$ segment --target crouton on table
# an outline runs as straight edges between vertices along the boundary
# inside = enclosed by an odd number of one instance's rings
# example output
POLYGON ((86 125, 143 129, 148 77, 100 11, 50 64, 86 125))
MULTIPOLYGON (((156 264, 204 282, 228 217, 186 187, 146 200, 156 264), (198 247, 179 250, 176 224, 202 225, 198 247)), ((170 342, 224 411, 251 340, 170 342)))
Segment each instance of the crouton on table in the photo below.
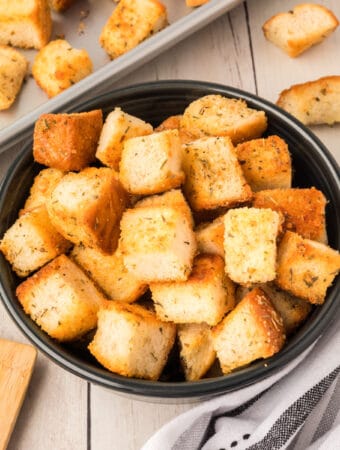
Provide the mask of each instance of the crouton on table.
POLYGON ((8 46, 0 45, 0 110, 4 110, 10 108, 19 93, 24 79, 27 73, 28 66, 28 62, 24 56, 18 51, 8 46))

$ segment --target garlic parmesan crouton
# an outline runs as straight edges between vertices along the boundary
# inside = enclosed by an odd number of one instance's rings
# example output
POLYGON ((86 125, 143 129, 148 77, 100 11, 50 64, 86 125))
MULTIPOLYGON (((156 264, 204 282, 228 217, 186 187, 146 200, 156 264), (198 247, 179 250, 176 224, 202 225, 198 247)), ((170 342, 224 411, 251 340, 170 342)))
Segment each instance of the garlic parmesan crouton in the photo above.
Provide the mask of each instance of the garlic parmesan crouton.
POLYGON ((213 94, 202 97, 192 102, 185 110, 181 120, 181 128, 198 138, 206 136, 229 136, 234 144, 247 140, 260 137, 267 127, 267 119, 264 111, 259 111, 249 108, 244 100, 224 97, 220 95, 213 94))
POLYGON ((321 304, 324 302, 327 290, 340 270, 340 256, 339 252, 321 243, 303 238, 296 233, 287 231, 284 236, 279 245, 278 252, 278 265, 276 283, 279 287, 293 294, 314 304, 321 304))
POLYGON ((99 39, 100 44, 112 60, 132 49, 151 35, 159 31, 167 25, 167 13, 166 8, 159 0, 120 0, 101 32, 99 39))
POLYGON ((49 4, 51 8, 52 9, 57 12, 62 12, 69 8, 74 2, 75 4, 75 0, 49 0, 49 4))
POLYGON ((200 253, 205 253, 218 255, 224 259, 224 222, 223 217, 218 217, 211 222, 203 223, 199 225, 195 231, 198 251, 200 253))
POLYGON ((266 138, 262 138, 248 141, 240 144, 236 147, 237 156, 247 182, 255 193, 256 192, 264 189, 287 188, 291 188, 292 174, 292 168, 290 154, 286 142, 278 136, 273 135, 266 138))
POLYGON ((212 329, 212 334, 213 344, 222 369, 223 373, 227 374, 236 369, 244 366, 260 358, 267 358, 278 352, 283 346, 285 342, 285 336, 283 323, 282 319, 276 311, 265 293, 261 289, 256 288, 246 295, 228 315, 217 326, 212 329))
POLYGON ((52 28, 52 20, 48 0, 13 0, 9 1, 0 1, 0 44, 9 45, 16 47, 41 49, 50 39, 52 28))
POLYGON ((103 164, 112 168, 118 171, 124 141, 129 138, 151 134, 153 131, 153 126, 138 118, 128 114, 123 111, 117 106, 107 117, 103 126, 98 145, 96 156, 103 164))
POLYGON ((186 280, 191 272, 193 259, 196 252, 196 245, 195 236, 191 225, 183 212, 172 207, 158 206, 140 207, 125 211, 120 224, 121 228, 120 247, 124 260, 124 264, 131 274, 143 281, 148 282, 179 280, 186 280))
POLYGON ((89 167, 78 173, 71 172, 65 175, 56 186, 47 202, 48 212, 52 222, 60 233, 75 244, 80 244, 100 250, 105 253, 112 253, 117 247, 119 235, 119 222, 127 202, 126 195, 117 178, 116 172, 108 168, 101 168, 89 167))
POLYGON ((222 258, 216 255, 200 255, 195 258, 192 272, 187 280, 181 282, 151 283, 150 287, 157 315, 164 321, 172 321, 176 323, 198 323, 205 322, 210 325, 215 325, 222 319, 226 312, 230 311, 234 306, 235 301, 234 294, 234 285, 224 273, 224 262, 222 258))
POLYGON ((159 193, 180 186, 184 180, 184 174, 181 168, 182 158, 182 153, 181 144, 177 130, 166 130, 166 131, 155 133, 141 137, 130 138, 124 142, 120 165, 120 180, 127 191, 133 194, 147 195, 159 193))
POLYGON ((331 125, 336 122, 340 122, 340 76, 328 76, 316 80, 294 85, 287 89, 282 91, 277 101, 277 105, 293 115, 305 125, 324 124, 331 125))
POLYGON ((229 210, 224 217, 224 234, 225 268, 226 272, 233 281, 243 285, 247 285, 253 283, 262 283, 273 280, 276 276, 276 265, 277 249, 276 242, 279 231, 280 232, 283 219, 281 214, 270 209, 249 208, 248 207, 229 210))
POLYGON ((99 307, 105 300, 103 296, 95 287, 91 280, 65 255, 60 255, 18 286, 16 292, 17 296, 25 311, 47 334, 61 342, 75 340, 94 328, 97 323, 97 314, 99 307))
POLYGON ((229 137, 210 137, 196 140, 183 146, 183 168, 186 176, 184 187, 184 191, 190 203, 191 207, 195 210, 213 209, 223 206, 230 207, 236 204, 250 200, 252 197, 252 191, 246 182, 236 156, 235 150, 229 137))
POLYGON ((20 90, 28 68, 28 62, 22 54, 16 50, 8 46, 0 45, 0 110, 8 109, 14 102, 20 90))
POLYGON ((98 314, 98 327, 93 340, 89 345, 89 349, 93 356, 107 369, 125 376, 153 380, 158 380, 165 365, 170 351, 174 343, 176 332, 175 324, 162 322, 155 314, 138 305, 130 305, 119 302, 107 302, 105 306, 101 308, 98 314))
POLYGON ((12 266, 12 268, 20 277, 24 277, 36 270, 58 255, 68 250, 71 245, 56 229, 51 222, 44 206, 40 206, 18 218, 14 224, 8 229, 0 242, 0 249, 6 258, 12 266))
POLYGON ((262 28, 265 36, 268 40, 292 57, 296 57, 312 46, 321 42, 336 29, 339 23, 334 14, 328 9, 322 5, 306 3, 295 6, 290 12, 276 14, 265 22, 262 28))
POLYGON ((285 229, 296 232, 305 238, 322 242, 327 244, 327 239, 325 211, 327 201, 322 192, 313 187, 309 188, 276 189, 264 190, 255 194, 253 200, 253 206, 257 208, 269 208, 281 212, 285 218, 285 229))
POLYGON ((88 52, 84 49, 74 49, 66 40, 58 39, 50 42, 39 51, 34 60, 32 67, 32 75, 37 83, 46 93, 49 97, 53 97, 60 93, 93 72, 93 65, 88 52))
POLYGON ((33 150, 33 154, 35 161, 47 166, 64 171, 76 171, 82 169, 95 160, 96 147, 102 127, 102 110, 94 110, 89 112, 65 114, 64 113, 54 114, 44 114, 39 117, 35 124, 34 133, 33 150))
POLYGON ((177 330, 180 349, 180 359, 184 372, 186 381, 195 381, 201 379, 211 367, 216 358, 216 353, 212 345, 211 332, 210 327, 204 323, 198 324, 184 324, 178 325, 177 330))
POLYGON ((184 144, 190 142, 196 138, 192 135, 191 135, 189 131, 182 128, 181 125, 181 121, 182 115, 174 115, 176 116, 171 116, 165 119, 154 131, 157 132, 167 130, 176 129, 178 130, 180 139, 182 144, 184 144))
POLYGON ((70 255, 73 259, 102 290, 109 299, 130 303, 135 301, 147 290, 147 285, 141 282, 127 270, 123 263, 123 256, 118 248, 112 255, 105 255, 100 251, 79 245, 74 247, 70 255))

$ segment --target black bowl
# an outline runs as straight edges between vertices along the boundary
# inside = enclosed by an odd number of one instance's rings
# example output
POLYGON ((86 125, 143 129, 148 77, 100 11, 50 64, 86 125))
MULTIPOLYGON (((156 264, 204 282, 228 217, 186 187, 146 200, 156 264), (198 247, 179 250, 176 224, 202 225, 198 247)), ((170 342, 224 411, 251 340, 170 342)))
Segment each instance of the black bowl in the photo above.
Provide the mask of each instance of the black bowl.
MULTIPOLYGON (((0 293, 4 304, 10 315, 25 334, 37 347, 63 368, 89 381, 119 392, 149 399, 162 399, 168 401, 172 399, 200 399, 241 388, 256 382, 278 371, 308 348, 323 332, 332 320, 339 302, 340 279, 329 289, 325 303, 315 309, 306 322, 288 342, 281 352, 264 361, 259 361, 230 375, 204 379, 196 382, 172 381, 160 381, 154 382, 127 378, 109 372, 96 363, 81 345, 62 345, 47 336, 24 312, 15 295, 15 289, 19 281, 4 258, 0 254, 0 293)), ((157 125, 167 117, 181 113, 189 103, 199 97, 209 94, 220 94, 225 96, 244 99, 251 108, 265 110, 269 124, 266 134, 277 134, 287 141, 292 156, 294 171, 293 186, 306 187, 314 186, 322 191, 328 200, 326 215, 329 244, 337 250, 340 245, 340 194, 339 167, 324 145, 307 129, 292 117, 272 104, 255 96, 233 88, 204 82, 184 81, 162 81, 143 84, 117 90, 96 98, 83 104, 77 111, 84 111, 96 108, 102 108, 104 113, 108 113, 116 106, 120 106, 124 111, 157 125)), ((32 161, 32 145, 30 141, 22 150, 10 168, 0 190, 0 236, 15 220, 19 210, 22 206, 34 177, 41 167, 32 161)))

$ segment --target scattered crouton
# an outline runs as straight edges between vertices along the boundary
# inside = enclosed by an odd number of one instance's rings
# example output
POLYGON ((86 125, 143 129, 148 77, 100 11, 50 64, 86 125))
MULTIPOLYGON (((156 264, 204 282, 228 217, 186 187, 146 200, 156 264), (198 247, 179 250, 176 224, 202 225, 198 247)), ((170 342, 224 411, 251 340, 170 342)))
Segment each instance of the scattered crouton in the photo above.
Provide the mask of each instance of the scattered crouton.
POLYGON ((57 12, 63 12, 67 9, 73 4, 74 4, 76 0, 49 0, 49 4, 51 8, 52 9, 57 12))
POLYGON ((11 107, 18 95, 27 72, 28 68, 28 62, 24 56, 18 51, 8 46, 0 45, 0 110, 5 110, 11 107))
POLYGON ((218 255, 224 258, 224 224, 223 217, 220 216, 211 222, 203 223, 199 225, 195 231, 197 244, 198 252, 201 253, 213 254, 218 255))
POLYGON ((174 115, 176 116, 171 116, 165 119, 154 131, 157 132, 166 130, 177 129, 179 133, 179 137, 181 141, 182 144, 184 144, 196 139, 195 138, 189 131, 182 128, 181 125, 181 120, 182 116, 180 115, 174 115))

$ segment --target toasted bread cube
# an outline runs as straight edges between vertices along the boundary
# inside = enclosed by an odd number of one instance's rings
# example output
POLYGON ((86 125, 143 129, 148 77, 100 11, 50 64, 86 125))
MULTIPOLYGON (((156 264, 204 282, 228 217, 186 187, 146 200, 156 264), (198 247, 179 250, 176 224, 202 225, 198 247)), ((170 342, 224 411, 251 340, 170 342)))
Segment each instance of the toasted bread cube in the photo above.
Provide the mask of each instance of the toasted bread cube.
POLYGON ((209 137, 196 140, 184 145, 183 150, 183 166, 186 178, 185 179, 184 190, 192 208, 196 210, 214 209, 221 206, 232 207, 230 206, 250 200, 252 197, 252 191, 246 182, 236 156, 235 150, 229 137, 209 137))
POLYGON ((8 229, 0 242, 0 249, 18 276, 23 277, 38 269, 58 255, 70 249, 71 243, 62 236, 51 223, 45 207, 42 206, 30 211, 18 218, 12 226, 8 229))
POLYGON ((93 69, 93 65, 88 52, 84 49, 74 49, 66 40, 58 39, 50 42, 39 51, 34 60, 32 67, 32 75, 37 83, 46 93, 49 97, 53 97, 62 92, 66 89, 92 73, 93 69))
POLYGON ((202 5, 210 1, 208 0, 186 0, 186 5, 189 7, 197 7, 202 5))
POLYGON ((180 282, 151 283, 150 287, 157 315, 164 321, 172 321, 176 323, 198 323, 205 322, 210 325, 215 325, 222 319, 226 312, 230 311, 234 306, 235 301, 234 294, 234 285, 224 273, 224 262, 222 258, 216 255, 200 255, 195 258, 193 268, 188 280, 180 282))
POLYGON ((106 118, 100 137, 96 153, 96 157, 105 165, 110 167, 118 171, 124 141, 129 138, 151 134, 153 131, 153 126, 138 118, 128 114, 123 111, 117 106, 106 118))
POLYGON ((296 296, 306 300, 313 304, 322 304, 325 299, 327 290, 340 270, 340 256, 339 252, 321 243, 303 238, 296 233, 287 231, 281 241, 278 250, 278 265, 276 283, 280 288, 287 291, 296 296))
POLYGON ((100 44, 108 54, 111 59, 116 58, 137 46, 140 43, 153 34, 159 31, 167 25, 167 12, 165 7, 159 0, 121 0, 116 7, 102 30, 99 40, 100 44))
POLYGON ((275 15, 266 21, 263 26, 263 31, 266 38, 275 45, 280 48, 291 57, 296 57, 312 46, 321 42, 336 29, 339 23, 334 14, 328 9, 321 5, 309 3, 305 3, 296 6, 287 13, 280 13, 275 15))
POLYGON ((180 349, 180 358, 186 381, 195 381, 201 379, 211 367, 216 358, 216 353, 212 345, 211 330, 209 326, 205 323, 198 324, 182 324, 178 325, 177 330, 180 349))
POLYGON ((0 45, 0 110, 4 110, 10 108, 14 102, 21 88, 24 79, 27 73, 28 66, 28 62, 22 54, 16 50, 8 46, 0 45))
POLYGON ((212 329, 212 333, 213 345, 220 363, 223 373, 227 374, 238 368, 240 368, 260 358, 267 358, 278 352, 283 346, 285 342, 285 335, 283 322, 281 317, 274 308, 268 296, 259 288, 255 288, 244 297, 236 306, 217 326, 212 329))
POLYGON ((277 248, 276 241, 282 225, 283 219, 281 214, 270 209, 249 208, 245 207, 243 208, 229 210, 224 217, 224 234, 225 268, 226 272, 233 281, 243 285, 248 285, 252 283, 262 283, 274 280, 276 276, 276 266, 277 248))
POLYGON ((187 130, 181 127, 181 121, 182 115, 174 115, 176 116, 171 116, 164 120, 164 121, 153 131, 158 132, 166 130, 176 129, 178 130, 180 139, 182 144, 183 144, 193 141, 191 140, 195 140, 195 136, 191 135, 191 133, 187 130))
POLYGON ((305 189, 300 188, 284 189, 274 189, 261 191, 255 194, 253 200, 253 206, 259 208, 269 208, 281 212, 285 218, 285 228, 290 231, 296 232, 305 238, 322 242, 327 244, 327 237, 325 211, 327 201, 322 192, 313 187, 305 189))
POLYGON ((18 286, 16 292, 18 298, 26 313, 50 336, 61 342, 75 340, 97 326, 97 313, 100 306, 105 300, 104 296, 99 292, 93 283, 83 272, 80 268, 65 255, 60 255, 18 286))
POLYGON ((184 174, 181 168, 182 158, 182 153, 181 144, 177 130, 166 130, 166 131, 155 133, 142 137, 130 138, 124 142, 120 166, 120 180, 127 191, 133 194, 137 194, 146 195, 160 193, 179 186, 184 182, 184 174))
POLYGON ((181 127, 197 138, 208 136, 229 136, 234 145, 243 141, 260 137, 267 127, 267 119, 264 111, 259 111, 249 108, 244 100, 224 97, 220 95, 207 95, 192 102, 185 110, 181 120, 181 127))
POLYGON ((52 28, 52 20, 48 0, 13 0, 9 1, 0 1, 0 44, 9 45, 16 47, 41 49, 50 39, 52 28))
POLYGON ((304 83, 294 85, 289 88, 282 91, 277 101, 277 105, 293 115, 305 125, 326 124, 331 125, 340 121, 340 76, 328 76, 315 80, 304 83))
POLYGON ((120 225, 121 227, 120 248, 123 254, 124 264, 129 271, 142 281, 149 282, 180 280, 186 280, 191 272, 193 259, 196 252, 196 245, 195 236, 191 225, 183 212, 174 208, 162 206, 150 206, 131 209, 124 212, 120 225))
POLYGON ((49 4, 51 8, 52 9, 57 12, 63 12, 67 9, 74 3, 75 3, 75 0, 49 0, 49 4))
POLYGON ((109 254, 113 252, 117 247, 119 235, 119 222, 127 203, 126 195, 119 182, 115 171, 108 168, 101 168, 89 167, 78 173, 69 173, 64 176, 53 190, 47 202, 48 212, 52 222, 60 233, 75 244, 82 244, 109 254))
POLYGON ((253 140, 239 144, 236 148, 237 157, 241 166, 246 180, 254 193, 264 189, 287 188, 291 188, 292 174, 292 168, 290 154, 286 142, 278 136, 273 135, 266 138, 262 138, 253 140))
POLYGON ((223 217, 220 216, 211 222, 203 223, 198 226, 195 231, 198 251, 200 253, 205 253, 218 255, 224 259, 224 222, 223 217))
POLYGON ((127 270, 123 263, 123 256, 118 248, 112 255, 104 255, 101 251, 80 245, 74 247, 70 255, 72 258, 102 290, 109 299, 130 303, 135 301, 147 290, 147 285, 139 280, 127 270))
POLYGON ((65 114, 61 113, 57 114, 44 114, 39 117, 35 124, 34 130, 33 153, 35 161, 47 166, 64 171, 77 171, 83 169, 95 160, 96 147, 102 127, 102 110, 94 110, 89 112, 65 114))
POLYGON ((89 349, 93 356, 107 369, 125 376, 153 380, 158 379, 166 363, 170 351, 174 343, 176 332, 175 324, 162 322, 154 313, 138 305, 131 305, 119 302, 109 302, 98 312, 98 328, 93 340, 89 345, 89 349))

